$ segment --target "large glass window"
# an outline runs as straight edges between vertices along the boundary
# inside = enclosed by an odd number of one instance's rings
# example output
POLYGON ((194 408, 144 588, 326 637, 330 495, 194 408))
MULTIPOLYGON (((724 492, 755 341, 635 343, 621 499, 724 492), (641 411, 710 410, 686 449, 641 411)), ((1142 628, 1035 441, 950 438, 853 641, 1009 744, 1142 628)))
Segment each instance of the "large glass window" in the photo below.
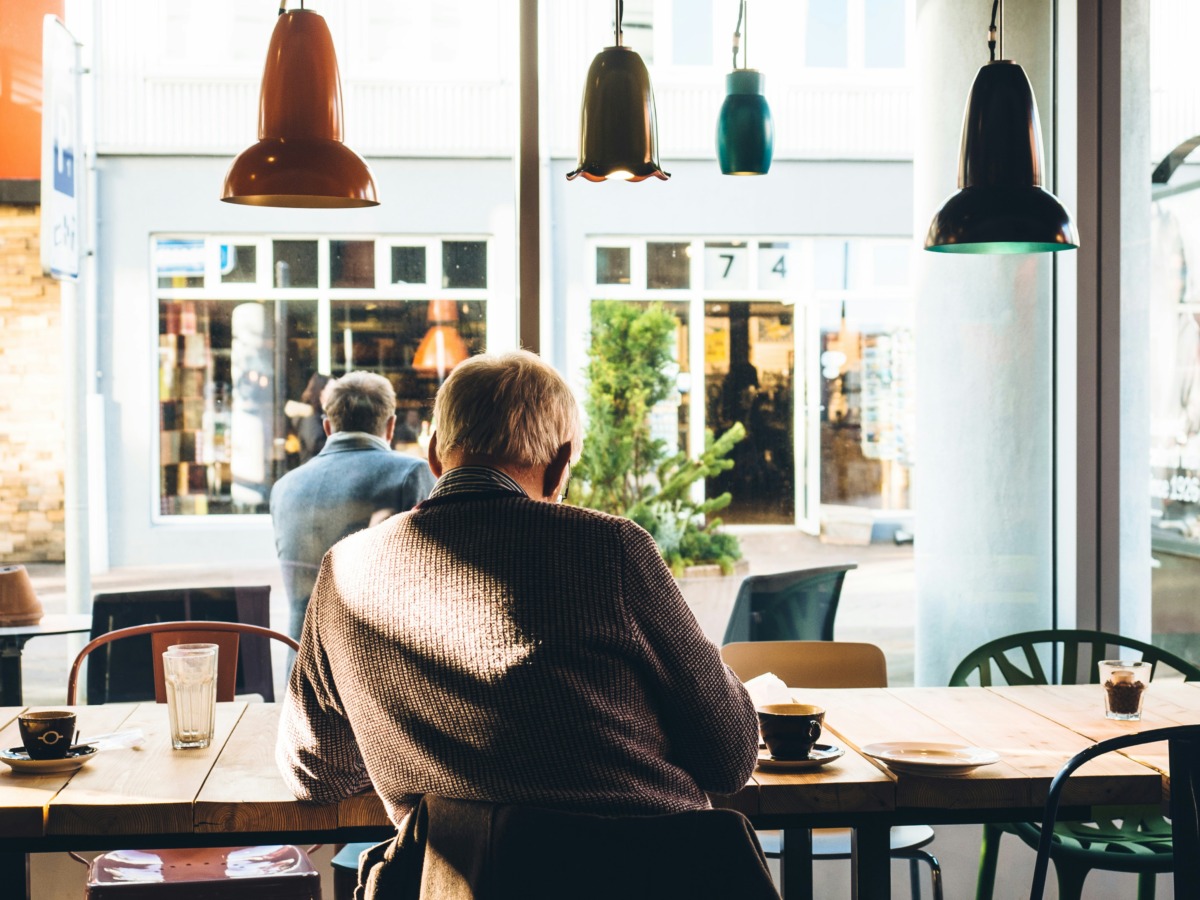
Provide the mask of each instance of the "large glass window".
POLYGON ((323 239, 228 239, 157 237, 154 252, 159 297, 158 360, 159 457, 157 502, 162 516, 266 513, 273 482, 312 456, 321 431, 319 393, 327 379, 355 369, 371 371, 389 378, 397 394, 396 449, 423 454, 436 388, 460 360, 485 349, 487 342, 487 240, 478 239, 395 241, 383 238, 323 239), (271 268, 259 270, 259 259, 272 260, 271 268), (443 285, 434 295, 429 281, 443 285))

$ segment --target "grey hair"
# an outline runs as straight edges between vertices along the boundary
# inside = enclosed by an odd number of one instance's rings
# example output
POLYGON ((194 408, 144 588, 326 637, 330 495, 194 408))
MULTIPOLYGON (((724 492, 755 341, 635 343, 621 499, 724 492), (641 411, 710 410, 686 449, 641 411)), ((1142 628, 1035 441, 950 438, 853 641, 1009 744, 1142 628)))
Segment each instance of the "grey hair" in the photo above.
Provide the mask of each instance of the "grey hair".
POLYGON ((364 371, 353 371, 330 381, 321 392, 321 403, 325 416, 331 421, 333 432, 348 431, 364 432, 381 436, 386 433, 387 421, 396 413, 396 397, 391 383, 381 375, 364 371))
POLYGON ((525 467, 542 467, 551 463, 562 444, 570 443, 574 460, 580 452, 582 430, 578 403, 563 377, 548 364, 529 351, 514 351, 505 353, 476 355, 457 365, 437 393, 433 417, 439 449, 489 457, 499 462, 525 467))

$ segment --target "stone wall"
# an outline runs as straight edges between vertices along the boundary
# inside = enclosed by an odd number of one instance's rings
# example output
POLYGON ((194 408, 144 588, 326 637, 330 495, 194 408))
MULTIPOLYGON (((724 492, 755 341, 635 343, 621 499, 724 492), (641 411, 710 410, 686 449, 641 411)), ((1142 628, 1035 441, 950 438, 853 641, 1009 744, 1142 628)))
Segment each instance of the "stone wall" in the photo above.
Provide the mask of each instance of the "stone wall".
POLYGON ((64 360, 60 319, 60 296, 57 282, 41 274, 39 258, 39 207, 0 204, 0 563, 64 560, 64 376, 70 361, 64 360))

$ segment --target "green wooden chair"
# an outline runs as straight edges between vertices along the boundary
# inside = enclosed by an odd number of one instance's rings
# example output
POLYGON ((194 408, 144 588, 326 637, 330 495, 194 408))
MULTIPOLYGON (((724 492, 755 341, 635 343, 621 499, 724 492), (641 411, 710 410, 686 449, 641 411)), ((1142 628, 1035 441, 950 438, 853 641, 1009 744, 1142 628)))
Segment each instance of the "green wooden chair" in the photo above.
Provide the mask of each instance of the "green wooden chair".
MULTIPOLYGON (((950 686, 1069 684, 1099 683, 1098 662, 1106 659, 1139 657, 1153 665, 1152 676, 1162 669, 1172 669, 1188 681, 1200 681, 1200 667, 1148 643, 1110 633, 1087 630, 1046 630, 1013 634, 989 642, 972 651, 957 667, 950 678, 950 686)), ((1093 822, 1061 822, 1056 824, 1049 856, 1054 860, 1060 900, 1079 900, 1086 877, 1092 869, 1135 873, 1139 875, 1137 900, 1154 900, 1156 874, 1173 871, 1171 824, 1154 810, 1113 808, 1104 819, 1093 822)), ((985 824, 975 900, 992 900, 1000 840, 1005 832, 1017 835, 1036 851, 1041 837, 1041 827, 1034 823, 985 824)))

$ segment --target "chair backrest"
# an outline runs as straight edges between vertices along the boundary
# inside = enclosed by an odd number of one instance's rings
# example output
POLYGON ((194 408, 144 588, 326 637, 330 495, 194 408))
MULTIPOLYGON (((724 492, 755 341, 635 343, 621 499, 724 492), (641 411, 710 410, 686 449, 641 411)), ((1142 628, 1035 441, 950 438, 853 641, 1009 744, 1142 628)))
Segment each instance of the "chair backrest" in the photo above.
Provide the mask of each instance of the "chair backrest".
POLYGON ((725 644, 740 641, 804 640, 832 640, 836 612, 846 572, 857 567, 856 563, 841 564, 745 578, 740 587, 723 640, 725 644))
MULTIPOLYGON (((96 594, 93 600, 91 638, 122 628, 150 623, 197 620, 247 623, 269 629, 270 586, 178 588, 96 594)), ((133 639, 109 645, 89 659, 87 681, 88 702, 96 703, 150 700, 154 695, 145 673, 151 671, 151 642, 149 637, 140 636, 133 639)), ((254 635, 241 642, 236 684, 238 693, 258 693, 270 702, 274 699, 269 640, 254 635)))
POLYGON ((967 655, 951 675, 950 686, 1007 684, 1011 685, 1082 684, 1099 682, 1098 662, 1106 659, 1129 658, 1130 654, 1122 654, 1121 649, 1134 651, 1132 655, 1152 664, 1152 678, 1161 664, 1173 669, 1189 681, 1200 680, 1200 667, 1176 655, 1139 640, 1105 632, 1089 630, 1040 630, 1009 635, 987 642, 967 655), (1045 664, 1050 659, 1058 672, 1047 673, 1045 664))
POLYGON ((77 703, 78 675, 84 660, 97 649, 107 647, 114 642, 148 637, 151 644, 150 658, 140 676, 149 689, 148 694, 161 704, 166 701, 162 654, 167 647, 181 643, 218 643, 217 701, 232 701, 236 693, 236 676, 240 638, 244 636, 265 640, 278 640, 294 650, 300 649, 298 643, 288 635, 257 626, 238 622, 181 621, 177 622, 160 622, 119 629, 103 634, 89 642, 76 657, 69 672, 67 692, 67 705, 77 703))
POLYGON ((1030 900, 1042 900, 1044 891, 1060 798, 1069 776, 1082 765, 1100 755, 1134 746, 1166 740, 1169 746, 1170 792, 1170 813, 1174 863, 1174 895, 1179 898, 1195 895, 1196 886, 1200 884, 1200 723, 1165 727, 1104 740, 1082 751, 1067 762, 1051 782, 1043 816, 1030 900))
POLYGON ((827 641, 759 641, 727 643, 720 651, 724 661, 743 683, 768 671, 774 674, 790 687, 835 688, 858 688, 887 687, 888 681, 885 655, 878 646, 867 643, 827 641))

